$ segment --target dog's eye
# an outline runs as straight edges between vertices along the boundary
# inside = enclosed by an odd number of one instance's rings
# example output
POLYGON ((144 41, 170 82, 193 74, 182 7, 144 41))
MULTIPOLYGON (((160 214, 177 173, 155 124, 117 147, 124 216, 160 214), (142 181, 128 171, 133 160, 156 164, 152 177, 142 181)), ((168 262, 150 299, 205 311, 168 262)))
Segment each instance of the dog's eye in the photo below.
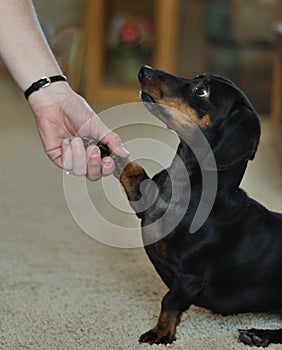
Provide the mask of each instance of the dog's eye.
POLYGON ((204 86, 200 86, 196 88, 195 88, 194 92, 197 97, 201 98, 205 98, 209 96, 209 90, 208 85, 202 85, 204 86))

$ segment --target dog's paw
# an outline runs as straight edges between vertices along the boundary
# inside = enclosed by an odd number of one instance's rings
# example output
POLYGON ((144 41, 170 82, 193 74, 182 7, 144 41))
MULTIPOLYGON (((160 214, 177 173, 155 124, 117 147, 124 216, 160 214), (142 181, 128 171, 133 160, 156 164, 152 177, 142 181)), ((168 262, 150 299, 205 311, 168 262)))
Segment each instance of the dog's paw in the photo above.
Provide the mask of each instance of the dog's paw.
POLYGON ((239 330, 239 340, 246 345, 250 345, 251 346, 253 345, 258 347, 262 347, 266 348, 271 342, 268 338, 268 336, 267 331, 263 330, 249 329, 251 330, 239 330))
POLYGON ((162 330, 162 332, 160 331, 151 330, 147 332, 140 336, 139 341, 141 343, 149 343, 150 345, 155 344, 165 344, 163 345, 170 344, 177 339, 176 338, 176 337, 169 332, 165 334, 162 330))

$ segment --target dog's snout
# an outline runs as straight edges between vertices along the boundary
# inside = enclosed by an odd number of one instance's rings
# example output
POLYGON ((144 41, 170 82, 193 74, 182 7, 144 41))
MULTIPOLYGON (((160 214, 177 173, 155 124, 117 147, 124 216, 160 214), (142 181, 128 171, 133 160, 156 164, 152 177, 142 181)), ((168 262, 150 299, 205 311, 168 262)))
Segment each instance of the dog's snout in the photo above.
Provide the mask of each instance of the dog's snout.
POLYGON ((155 75, 155 71, 152 67, 145 65, 140 69, 138 76, 139 78, 140 83, 143 80, 150 80, 154 79, 155 75))

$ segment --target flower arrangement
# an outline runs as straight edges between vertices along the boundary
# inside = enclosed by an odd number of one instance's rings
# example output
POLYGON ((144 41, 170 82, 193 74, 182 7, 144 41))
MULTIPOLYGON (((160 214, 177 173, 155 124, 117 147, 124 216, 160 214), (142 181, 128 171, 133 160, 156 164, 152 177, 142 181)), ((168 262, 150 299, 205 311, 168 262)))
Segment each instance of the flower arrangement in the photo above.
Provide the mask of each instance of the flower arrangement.
POLYGON ((153 48, 155 39, 155 34, 153 22, 147 17, 141 14, 133 14, 129 15, 121 14, 114 17, 112 22, 110 26, 109 39, 109 49, 115 52, 120 55, 124 54, 129 55, 133 55, 145 57, 150 57, 152 53, 153 48))

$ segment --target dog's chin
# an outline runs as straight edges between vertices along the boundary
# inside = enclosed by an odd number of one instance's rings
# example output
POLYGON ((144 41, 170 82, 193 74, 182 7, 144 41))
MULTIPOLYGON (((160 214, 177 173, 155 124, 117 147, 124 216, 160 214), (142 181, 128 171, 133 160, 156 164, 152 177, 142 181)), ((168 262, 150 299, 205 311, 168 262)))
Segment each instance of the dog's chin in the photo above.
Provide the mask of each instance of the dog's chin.
POLYGON ((142 90, 140 92, 140 96, 141 100, 145 103, 144 104, 146 103, 151 104, 151 103, 155 103, 155 101, 151 95, 146 92, 142 90))
POLYGON ((170 130, 169 122, 172 117, 171 115, 165 107, 155 102, 155 101, 152 96, 147 93, 141 90, 140 95, 141 99, 143 102, 148 111, 158 118, 159 119, 166 124, 166 125, 170 130))

